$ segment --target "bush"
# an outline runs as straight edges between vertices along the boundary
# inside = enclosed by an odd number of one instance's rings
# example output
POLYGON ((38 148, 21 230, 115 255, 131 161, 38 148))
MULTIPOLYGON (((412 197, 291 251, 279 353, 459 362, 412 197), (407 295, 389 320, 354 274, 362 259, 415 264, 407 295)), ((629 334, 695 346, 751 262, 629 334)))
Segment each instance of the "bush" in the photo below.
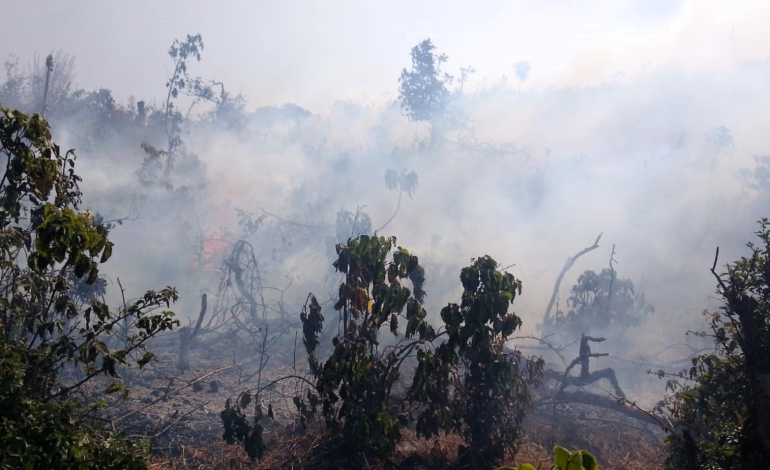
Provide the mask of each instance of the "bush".
POLYGON ((515 330, 521 326, 521 318, 508 310, 516 296, 521 293, 522 283, 510 274, 498 271, 496 262, 487 255, 473 261, 472 265, 463 269, 460 277, 464 289, 461 305, 450 304, 440 311, 447 339, 433 351, 423 350, 418 353, 418 368, 409 392, 411 397, 424 405, 417 422, 417 434, 428 437, 436 435, 442 430, 455 432, 463 437, 468 446, 460 451, 462 460, 490 465, 502 460, 509 451, 515 453, 523 419, 530 401, 529 387, 539 384, 544 362, 539 359, 525 362, 518 351, 507 353, 504 348, 505 342, 515 330))
POLYGON ((107 227, 96 222, 89 211, 78 211, 81 194, 78 188, 79 177, 74 172, 75 158, 71 151, 63 155, 53 142, 47 123, 37 115, 29 117, 17 111, 0 108, 0 154, 7 158, 0 195, 0 427, 0 468, 140 468, 144 466, 143 448, 125 440, 115 433, 103 430, 96 419, 105 402, 99 401, 83 406, 74 396, 84 384, 102 375, 112 379, 105 393, 128 392, 119 381, 118 368, 137 364, 142 367, 155 357, 145 349, 146 342, 160 332, 171 328, 177 323, 170 311, 153 312, 177 299, 176 291, 171 287, 158 292, 151 291, 134 303, 116 311, 99 301, 92 299, 84 305, 82 284, 95 285, 99 277, 98 264, 106 262, 113 253, 107 227))
MULTIPOLYGON (((461 271, 461 278, 465 291, 460 305, 451 304, 442 310, 443 327, 437 331, 425 320, 427 313, 422 307, 424 274, 417 258, 401 247, 395 248, 396 239, 363 235, 335 247, 338 257, 333 266, 345 276, 335 308, 340 313, 343 335, 333 338, 333 349, 327 360, 319 361, 317 354, 324 318, 319 304, 311 293, 301 315, 304 342, 311 374, 310 380, 300 377, 287 377, 306 381, 311 387, 305 394, 294 398, 302 426, 319 413, 332 437, 341 439, 341 449, 347 457, 363 454, 365 461, 390 459, 401 437, 401 430, 416 421, 417 433, 428 438, 442 431, 457 433, 465 439, 468 448, 460 453, 463 460, 492 464, 501 460, 507 452, 514 452, 529 399, 529 386, 538 382, 543 364, 541 360, 529 361, 525 366, 519 352, 505 352, 504 341, 521 325, 521 319, 507 310, 522 286, 512 275, 498 271, 496 262, 486 255, 461 271), (416 356, 417 370, 404 396, 394 400, 393 389, 400 377, 402 363, 416 356), (379 331, 386 326, 394 336, 404 336, 394 344, 382 348, 379 331), (403 333, 399 333, 399 323, 406 321, 403 333), (409 279, 412 289, 401 284, 409 279)), ((225 432, 223 437, 228 443, 241 442, 252 458, 260 458, 265 451, 260 420, 264 414, 258 396, 268 385, 256 391, 245 391, 235 400, 228 402, 222 416, 225 432), (254 396, 255 416, 252 424, 245 411, 254 396)))
POLYGON ((670 451, 666 466, 678 469, 740 469, 761 468, 770 458, 770 226, 768 219, 762 219, 757 235, 761 242, 758 246, 748 243, 752 254, 728 265, 726 274, 716 275, 716 258, 712 272, 718 281, 718 291, 724 301, 720 312, 712 312, 710 326, 716 349, 715 353, 695 357, 688 377, 695 385, 687 386, 671 381, 669 385, 676 393, 658 407, 666 406, 672 412, 673 424, 668 426, 670 451))

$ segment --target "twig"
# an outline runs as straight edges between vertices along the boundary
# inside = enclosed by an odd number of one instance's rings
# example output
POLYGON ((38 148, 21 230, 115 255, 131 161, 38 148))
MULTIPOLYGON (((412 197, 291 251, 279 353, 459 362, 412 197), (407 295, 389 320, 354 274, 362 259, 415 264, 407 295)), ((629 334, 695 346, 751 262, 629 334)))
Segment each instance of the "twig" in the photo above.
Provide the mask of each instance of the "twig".
POLYGON ((236 366, 231 365, 226 367, 221 368, 203 375, 169 392, 149 403, 119 417, 110 422, 114 426, 124 421, 134 415, 146 409, 171 396, 175 395, 194 384, 211 376, 230 369, 236 366))
POLYGON ((211 402, 206 402, 192 409, 188 412, 184 414, 179 416, 172 422, 167 426, 157 433, 150 437, 154 439, 159 438, 174 426, 181 420, 201 408, 205 406, 211 402))
POLYGON ((605 307, 605 312, 609 312, 613 290, 613 284, 616 273, 613 264, 618 262, 614 259, 615 251, 615 244, 613 244, 609 264, 611 271, 611 278, 608 293, 607 303, 605 307))
POLYGON ((377 233, 379 233, 389 225, 394 219, 397 215, 400 208, 401 202, 402 200, 403 190, 399 190, 398 202, 396 208, 394 212, 390 218, 378 229, 377 228, 377 233))
POLYGON ((714 261, 711 270, 710 269, 711 272, 717 280, 719 284, 722 288, 725 293, 727 289, 727 288, 724 282, 720 276, 716 273, 716 267, 718 259, 719 253, 719 247, 716 248, 716 249, 714 261))

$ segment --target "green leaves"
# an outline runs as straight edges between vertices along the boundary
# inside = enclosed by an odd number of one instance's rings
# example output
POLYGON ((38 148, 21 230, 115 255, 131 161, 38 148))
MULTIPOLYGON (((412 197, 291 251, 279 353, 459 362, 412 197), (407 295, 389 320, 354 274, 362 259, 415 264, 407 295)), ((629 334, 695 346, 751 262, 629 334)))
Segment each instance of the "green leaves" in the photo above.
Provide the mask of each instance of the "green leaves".
POLYGON ((315 394, 308 391, 307 402, 295 396, 295 403, 305 423, 319 406, 327 427, 335 433, 340 433, 345 442, 376 458, 387 459, 392 453, 400 437, 400 428, 410 421, 403 413, 395 413, 387 406, 391 388, 398 378, 401 359, 407 355, 421 342, 435 339, 436 333, 426 320, 427 313, 409 288, 401 284, 408 279, 423 294, 424 273, 417 258, 402 247, 396 247, 396 239, 377 236, 361 235, 335 246, 338 257, 333 266, 346 277, 338 290, 339 298, 334 307, 340 314, 344 330, 342 335, 332 340, 334 348, 330 356, 321 363, 315 356, 319 334, 323 327, 321 308, 314 296, 310 295, 300 316, 303 326, 303 341, 308 352, 308 362, 315 379, 315 394), (401 318, 406 318, 406 339, 419 335, 419 341, 386 349, 384 353, 377 353, 379 331, 387 324, 391 334, 398 335, 401 318))
POLYGON ((498 271, 496 262, 489 255, 473 260, 471 266, 461 269, 460 278, 464 290, 461 304, 449 304, 440 311, 447 338, 436 350, 435 354, 428 351, 418 351, 418 367, 409 391, 410 396, 423 405, 417 421, 418 435, 430 437, 442 430, 458 432, 470 447, 468 466, 474 461, 483 461, 489 464, 500 461, 506 452, 515 448, 529 397, 528 386, 540 379, 539 361, 529 361, 526 367, 519 368, 520 353, 506 354, 503 348, 504 340, 521 326, 521 318, 508 311, 512 302, 521 291, 521 283, 510 274, 498 271), (450 395, 449 388, 452 383, 457 384, 454 393, 450 395), (462 366, 463 373, 458 372, 458 365, 462 366))
POLYGON ((7 159, 0 195, 0 269, 4 280, 0 308, 3 313, 0 327, 0 416, 5 432, 0 435, 0 460, 10 468, 20 468, 31 463, 40 468, 145 468, 141 450, 110 433, 79 426, 82 422, 97 415, 103 406, 90 406, 82 410, 71 393, 96 376, 105 375, 113 379, 104 392, 112 395, 122 390, 124 401, 130 391, 118 381, 121 367, 148 364, 155 356, 144 349, 148 339, 179 324, 170 312, 153 313, 160 306, 168 307, 178 296, 173 288, 149 292, 128 307, 114 310, 96 299, 102 296, 107 282, 100 282, 98 265, 111 258, 113 245, 108 239, 108 229, 95 221, 92 212, 77 210, 81 195, 78 188, 79 178, 74 171, 75 156, 71 151, 63 155, 53 142, 46 122, 37 115, 28 117, 19 112, 0 108, 0 151, 7 159), (82 369, 82 376, 62 373, 82 369))
POLYGON ((136 361, 140 368, 141 368, 148 364, 152 361, 156 359, 156 357, 153 353, 149 352, 146 352, 141 358, 136 361))
POLYGON ((399 79, 400 84, 399 93, 400 106, 411 121, 430 121, 441 116, 446 108, 450 94, 447 85, 453 79, 446 74, 441 74, 439 70, 441 64, 448 59, 445 55, 437 56, 434 52, 435 48, 430 39, 425 39, 411 50, 412 66, 411 71, 403 70, 399 79))
MULTIPOLYGON (((599 470, 595 457, 590 453, 586 451, 580 451, 570 452, 561 446, 556 446, 554 450, 554 459, 555 465, 548 468, 551 470, 599 470)), ((500 467, 496 470, 537 470, 542 467, 542 463, 537 468, 529 464, 523 464, 517 467, 500 467)))
POLYGON ((622 335, 631 328, 643 325, 654 312, 654 308, 647 300, 644 294, 636 292, 633 282, 626 278, 619 278, 613 269, 604 269, 599 273, 589 270, 582 273, 571 290, 566 303, 568 308, 555 314, 545 326, 547 330, 567 336, 576 331, 584 331, 609 330, 613 333, 622 335))

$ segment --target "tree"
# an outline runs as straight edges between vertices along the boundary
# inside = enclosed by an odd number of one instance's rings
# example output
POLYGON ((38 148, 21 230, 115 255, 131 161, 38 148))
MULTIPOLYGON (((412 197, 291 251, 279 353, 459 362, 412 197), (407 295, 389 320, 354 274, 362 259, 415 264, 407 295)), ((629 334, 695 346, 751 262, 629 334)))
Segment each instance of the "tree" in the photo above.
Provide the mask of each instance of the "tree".
POLYGON ((644 294, 635 292, 634 283, 628 278, 617 278, 614 268, 606 268, 599 273, 589 270, 580 275, 567 300, 567 311, 558 311, 549 323, 543 325, 547 331, 574 337, 584 334, 604 332, 623 335, 628 328, 643 325, 654 311, 654 307, 648 303, 644 294))
POLYGON ((0 460, 4 468, 144 468, 143 450, 112 431, 102 430, 94 420, 106 403, 100 400, 84 407, 73 396, 85 383, 104 376, 110 381, 105 393, 129 392, 120 382, 119 369, 135 364, 141 367, 153 360, 153 354, 145 350, 146 343, 159 333, 172 328, 176 323, 171 312, 157 310, 177 300, 177 292, 172 288, 147 292, 142 298, 115 311, 91 294, 99 290, 99 265, 110 258, 113 248, 106 226, 96 222, 91 211, 78 211, 81 195, 78 185, 80 179, 74 171, 75 157, 71 150, 64 155, 52 141, 47 123, 37 114, 30 116, 0 107, 0 154, 6 158, 0 193, 0 427, 0 460))
POLYGON ((707 135, 707 139, 713 148, 713 152, 711 166, 711 170, 713 171, 720 153, 733 151, 735 149, 733 136, 729 128, 723 125, 721 125, 709 131, 707 135))
POLYGON ((385 180, 387 189, 392 190, 397 189, 399 194, 396 208, 393 214, 377 231, 381 231, 389 225, 394 219, 398 213, 401 203, 403 194, 405 191, 409 195, 410 199, 416 191, 418 186, 418 175, 413 171, 409 171, 405 170, 399 171, 388 169, 385 175, 385 180))
MULTIPOLYGON (((160 175, 158 169, 162 168, 165 187, 170 187, 170 176, 176 159, 183 150, 183 142, 181 137, 183 117, 182 113, 176 108, 174 101, 181 93, 192 94, 201 85, 201 80, 190 77, 187 64, 188 59, 194 58, 199 62, 204 45, 200 34, 186 36, 186 41, 174 40, 167 53, 173 62, 173 72, 166 83, 167 93, 164 109, 164 121, 167 140, 167 149, 159 149, 148 143, 142 143, 142 148, 146 154, 142 169, 137 173, 143 184, 157 183, 160 175)), ((197 93, 204 93, 198 89, 197 93)))
POLYGON ((448 86, 453 80, 452 76, 440 70, 442 64, 448 60, 447 56, 443 54, 437 56, 434 52, 436 48, 429 38, 412 48, 411 53, 412 64, 411 71, 403 68, 400 78, 399 98, 401 109, 411 121, 421 121, 430 123, 432 136, 435 137, 442 120, 444 119, 451 96, 448 86))
POLYGON ((727 265, 725 274, 716 274, 718 250, 711 271, 717 282, 717 292, 724 300, 719 312, 711 312, 711 330, 716 346, 716 353, 695 357, 688 377, 696 382, 694 386, 670 385, 676 387, 676 395, 666 403, 674 416, 674 425, 668 428, 672 447, 668 463, 671 468, 693 469, 698 468, 750 469, 760 468, 770 460, 770 221, 762 218, 757 235, 760 244, 748 243, 751 254, 727 265))
POLYGON ((527 80, 530 68, 529 62, 523 61, 525 62, 519 62, 514 65, 515 70, 516 74, 519 79, 519 91, 521 91, 521 86, 523 82, 527 80))
POLYGON ((539 359, 525 361, 519 352, 506 353, 504 343, 521 325, 521 319, 508 309, 516 296, 521 294, 522 283, 510 274, 498 271, 496 261, 487 255, 473 261, 471 265, 462 269, 460 277, 464 290, 460 305, 452 303, 442 309, 441 314, 447 339, 434 350, 423 349, 418 352, 418 367, 409 391, 410 397, 423 405, 416 424, 417 434, 428 437, 437 435, 441 429, 461 435, 468 446, 459 449, 461 463, 477 468, 484 468, 501 461, 507 453, 516 451, 523 421, 530 399, 529 388, 539 384, 544 362, 539 359))

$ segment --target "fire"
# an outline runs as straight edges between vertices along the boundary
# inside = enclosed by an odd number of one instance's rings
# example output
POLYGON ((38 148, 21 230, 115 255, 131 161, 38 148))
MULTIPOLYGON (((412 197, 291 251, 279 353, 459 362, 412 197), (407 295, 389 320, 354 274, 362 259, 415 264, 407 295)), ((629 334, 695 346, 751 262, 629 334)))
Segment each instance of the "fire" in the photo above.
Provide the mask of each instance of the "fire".
POLYGON ((221 237, 221 234, 216 230, 210 237, 204 240, 201 253, 201 260, 205 269, 216 269, 219 265, 221 260, 221 256, 229 246, 229 243, 221 237))

